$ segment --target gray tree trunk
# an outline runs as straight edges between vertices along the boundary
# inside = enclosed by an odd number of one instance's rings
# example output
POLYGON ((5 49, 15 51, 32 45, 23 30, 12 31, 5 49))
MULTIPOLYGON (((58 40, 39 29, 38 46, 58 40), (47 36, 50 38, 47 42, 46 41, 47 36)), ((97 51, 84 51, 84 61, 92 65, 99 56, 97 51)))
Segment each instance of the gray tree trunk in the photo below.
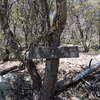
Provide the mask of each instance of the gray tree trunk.
POLYGON ((0 20, 3 32, 4 32, 4 36, 7 42, 7 47, 9 50, 9 51, 13 52, 19 61, 23 61, 21 62, 26 66, 29 73, 32 79, 33 83, 33 88, 36 89, 41 87, 41 79, 36 69, 36 67, 33 61, 32 63, 32 60, 27 60, 29 59, 23 60, 23 59, 20 54, 21 54, 20 51, 21 53, 19 46, 18 48, 18 44, 15 38, 13 33, 10 29, 8 18, 8 14, 7 16, 8 10, 8 0, 4 0, 4 3, 3 8, 1 5, 0 9, 1 7, 0 12, 0 20))
MULTIPOLYGON (((41 87, 41 92, 39 100, 53 100, 55 89, 55 84, 57 80, 57 76, 59 64, 59 59, 46 59, 46 63, 45 74, 42 89, 41 87)), ((48 46, 51 47, 55 47, 60 45, 60 36, 64 28, 66 21, 66 9, 65 11, 66 7, 66 0, 56 0, 56 10, 55 8, 56 12, 56 16, 53 22, 53 26, 48 27, 51 28, 53 27, 54 31, 53 29, 52 32, 49 34, 48 39, 48 46), (59 18, 58 16, 59 14, 59 18)), ((45 2, 47 1, 45 0, 43 1, 45 2)), ((50 13, 49 11, 48 15, 50 13)), ((50 25, 50 24, 51 23, 47 24, 50 25)), ((44 3, 46 4, 48 3, 44 3)), ((48 22, 50 22, 49 20, 48 22)))

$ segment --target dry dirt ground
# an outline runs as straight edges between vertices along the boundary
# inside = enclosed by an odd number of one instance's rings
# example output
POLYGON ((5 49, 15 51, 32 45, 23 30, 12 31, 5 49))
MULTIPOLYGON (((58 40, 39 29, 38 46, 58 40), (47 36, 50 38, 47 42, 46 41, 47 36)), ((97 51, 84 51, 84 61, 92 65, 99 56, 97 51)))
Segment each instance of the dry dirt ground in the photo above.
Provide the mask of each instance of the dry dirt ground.
MULTIPOLYGON (((60 94, 59 97, 60 99, 58 100, 100 100, 100 70, 99 73, 93 74, 92 74, 85 79, 81 81, 76 85, 70 88, 66 91, 60 94)), ((92 63, 90 64, 96 64, 94 63, 100 62, 100 54, 96 55, 91 55, 84 53, 80 53, 80 56, 77 58, 70 58, 60 59, 60 63, 59 68, 58 78, 59 80, 63 80, 63 78, 68 77, 73 77, 71 76, 73 75, 77 72, 78 72, 89 65, 90 60, 92 59, 92 63), (72 72, 72 75, 71 74, 72 72)), ((15 61, 14 63, 14 61, 10 62, 8 60, 8 62, 1 64, 0 65, 0 70, 7 69, 5 68, 11 67, 17 65, 21 64, 20 63, 19 61, 15 61)), ((39 63, 37 67, 38 67, 39 72, 44 72, 43 70, 45 67, 45 63, 39 63)))
MULTIPOLYGON (((64 58, 60 59, 60 64, 59 69, 62 69, 66 71, 67 72, 72 71, 76 71, 74 70, 78 71, 82 70, 81 69, 87 66, 88 66, 89 63, 92 58, 92 64, 97 63, 95 62, 100 62, 100 54, 96 55, 91 55, 84 53, 80 53, 80 54, 78 58, 64 58)), ((1 62, 0 66, 0 70, 5 69, 9 67, 16 66, 14 65, 18 65, 21 63, 18 61, 10 61, 12 62, 9 61, 7 62, 2 64, 1 62)), ((40 69, 45 67, 45 64, 41 64, 41 62, 38 66, 39 70, 40 69)))
MULTIPOLYGON (((99 62, 100 62, 100 54, 96 55, 91 55, 84 53, 80 53, 79 57, 77 58, 61 58, 60 60, 59 71, 62 70, 63 70, 68 73, 71 71, 75 71, 78 72, 89 65, 90 60, 92 59, 92 61, 91 65, 96 63, 99 62)), ((41 68, 44 68, 45 66, 45 64, 39 64, 38 67, 41 71, 41 68)))
POLYGON ((92 59, 92 63, 90 64, 96 64, 94 63, 100 62, 100 54, 96 55, 91 55, 84 53, 80 53, 79 57, 77 58, 73 58, 61 59, 60 62, 60 68, 66 70, 66 72, 71 71, 69 70, 73 71, 74 70, 79 71, 83 68, 89 65, 90 60, 92 59))

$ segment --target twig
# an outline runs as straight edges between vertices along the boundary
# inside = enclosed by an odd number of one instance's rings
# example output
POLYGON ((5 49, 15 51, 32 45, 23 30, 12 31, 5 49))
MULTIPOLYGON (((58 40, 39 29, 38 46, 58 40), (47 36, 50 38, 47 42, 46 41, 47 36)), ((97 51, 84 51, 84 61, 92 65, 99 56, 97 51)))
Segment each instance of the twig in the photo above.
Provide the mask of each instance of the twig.
POLYGON ((91 59, 89 63, 89 67, 90 67, 93 59, 91 59))

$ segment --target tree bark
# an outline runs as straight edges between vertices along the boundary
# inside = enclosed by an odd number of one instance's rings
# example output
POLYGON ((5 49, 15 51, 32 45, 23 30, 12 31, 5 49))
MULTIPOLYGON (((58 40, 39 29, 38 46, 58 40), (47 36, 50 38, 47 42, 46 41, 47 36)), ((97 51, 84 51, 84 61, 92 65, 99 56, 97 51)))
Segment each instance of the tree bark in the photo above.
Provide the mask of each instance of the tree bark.
POLYGON ((38 89, 39 90, 41 86, 41 79, 40 75, 39 75, 37 70, 36 67, 36 66, 32 60, 27 60, 26 67, 27 65, 27 69, 31 77, 33 86, 33 89, 38 89))
POLYGON ((99 49, 100 47, 100 14, 99 12, 98 19, 98 28, 99 40, 99 49))
MULTIPOLYGON (((55 89, 55 85, 57 80, 57 76, 59 64, 59 59, 46 59, 46 63, 45 74, 42 89, 41 87, 41 92, 39 100, 53 100, 54 96, 55 89)), ((64 0, 60 1, 62 0, 56 0, 56 9, 54 10, 57 10, 55 20, 54 18, 53 26, 51 27, 49 25, 49 28, 55 27, 54 28, 54 30, 51 30, 53 31, 49 34, 48 39, 48 46, 51 47, 56 47, 60 45, 60 36, 64 28, 66 21, 66 14, 63 10, 65 10, 62 8, 66 8, 66 1, 64 0), (62 10, 63 12, 61 12, 61 8, 62 10)), ((44 2, 44 4, 48 4, 46 3, 45 2, 47 2, 48 1, 44 0, 44 2)), ((50 11, 49 13, 47 13, 49 16, 50 11)), ((50 24, 51 23, 47 24, 50 25, 50 24)), ((51 21, 46 21, 49 22, 51 21)), ((43 4, 43 1, 42 2, 43 4)))
POLYGON ((9 55, 10 53, 8 49, 6 47, 5 52, 3 59, 2 58, 3 63, 7 61, 9 61, 9 55))
POLYGON ((86 40, 87 41, 85 37, 84 38, 84 33, 83 29, 82 29, 80 24, 79 17, 76 15, 77 24, 80 34, 81 41, 84 49, 84 52, 88 52, 89 50, 89 45, 86 44, 86 40))
POLYGON ((21 56, 21 52, 17 42, 13 33, 10 28, 8 18, 8 13, 7 15, 8 11, 8 0, 4 0, 4 4, 3 7, 0 7, 1 8, 3 9, 0 9, 0 18, 2 29, 4 33, 4 36, 7 42, 7 45, 6 45, 9 51, 13 52, 19 61, 21 61, 23 64, 24 65, 26 66, 29 73, 32 79, 33 83, 33 88, 35 89, 40 88, 41 84, 41 80, 39 75, 36 69, 36 67, 33 61, 32 63, 32 60, 28 60, 28 59, 23 60, 23 58, 21 56))

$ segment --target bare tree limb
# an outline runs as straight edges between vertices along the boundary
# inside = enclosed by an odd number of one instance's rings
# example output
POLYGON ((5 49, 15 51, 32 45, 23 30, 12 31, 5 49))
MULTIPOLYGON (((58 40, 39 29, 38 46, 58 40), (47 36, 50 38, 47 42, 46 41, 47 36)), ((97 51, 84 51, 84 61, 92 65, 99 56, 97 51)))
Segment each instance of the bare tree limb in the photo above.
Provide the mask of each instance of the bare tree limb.
POLYGON ((0 74, 1 76, 6 74, 18 68, 18 66, 15 66, 8 68, 0 71, 0 74))
MULTIPOLYGON (((7 46, 10 51, 14 53, 14 54, 17 58, 17 59, 23 63, 24 65, 25 66, 26 66, 29 73, 31 77, 33 82, 33 86, 34 88, 38 88, 39 87, 40 89, 41 83, 41 78, 38 73, 36 67, 36 66, 32 60, 24 59, 21 54, 21 50, 20 50, 18 42, 17 42, 15 37, 11 29, 10 28, 9 22, 8 19, 9 19, 8 12, 8 0, 4 0, 3 5, 4 10, 3 12, 1 8, 0 11, 0 23, 1 21, 0 25, 1 24, 4 35, 5 38, 7 42, 7 46)), ((9 69, 5 72, 9 72, 10 69, 9 69)))
POLYGON ((57 95, 61 93, 61 92, 66 91, 66 89, 70 86, 74 84, 80 80, 86 77, 91 73, 95 71, 100 68, 100 62, 97 63, 92 65, 86 68, 79 73, 74 77, 72 79, 60 81, 57 86, 58 88, 57 90, 56 88, 55 95, 57 95), (61 84, 60 85, 60 83, 61 83, 61 84))

